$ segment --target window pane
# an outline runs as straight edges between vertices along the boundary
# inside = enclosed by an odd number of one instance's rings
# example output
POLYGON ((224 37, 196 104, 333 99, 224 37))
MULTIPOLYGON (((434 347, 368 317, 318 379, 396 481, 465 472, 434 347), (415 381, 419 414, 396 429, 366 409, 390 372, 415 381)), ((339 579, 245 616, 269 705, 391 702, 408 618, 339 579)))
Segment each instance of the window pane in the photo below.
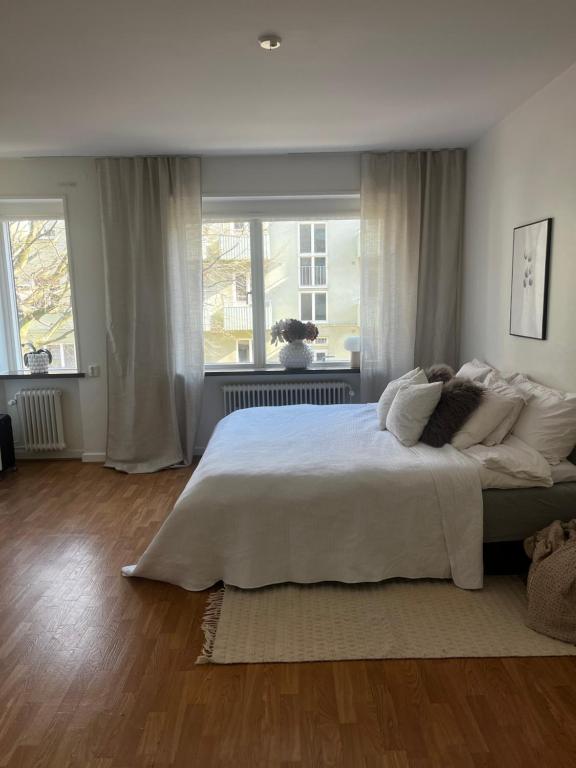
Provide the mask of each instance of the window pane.
POLYGON ((314 261, 314 285, 321 286, 326 285, 326 257, 316 257, 314 261))
MULTIPOLYGON (((53 355, 52 368, 77 367, 77 361, 65 223, 63 219, 41 220, 27 220, 9 221, 7 225, 18 321, 20 345, 32 345, 37 348, 49 348, 53 355)), ((26 346, 22 352, 29 351, 30 347, 26 346)))
POLYGON ((249 222, 203 223, 203 277, 204 299, 204 338, 205 360, 206 364, 236 364, 241 354, 244 362, 252 362, 251 345, 253 323, 252 316, 252 307, 249 301, 249 291, 251 272, 250 229, 249 222), (238 339, 249 344, 240 350, 238 339))
POLYGON ((311 224, 300 224, 300 253, 311 253, 311 246, 312 242, 311 237, 311 224))
POLYGON ((313 319, 312 306, 312 294, 308 293, 303 293, 301 296, 301 308, 300 319, 302 320, 309 321, 313 319))
MULTIPOLYGON (((314 232, 315 247, 322 247, 330 256, 301 257, 302 230, 310 231, 310 223, 293 221, 263 221, 264 242, 264 271, 266 322, 267 332, 275 321, 293 317, 322 323, 320 328, 326 363, 350 361, 350 353, 343 347, 347 337, 359 335, 358 315, 360 282, 359 277, 359 220, 330 220, 314 227, 319 231, 318 241, 314 232), (309 267, 311 274, 307 276, 312 282, 302 280, 304 267, 309 267), (320 286, 320 292, 313 301, 312 286, 320 286), (317 314, 313 314, 312 301, 317 314), (330 308, 329 318, 327 314, 328 304, 330 308)), ((271 364, 278 363, 279 346, 273 347, 267 334, 266 361, 271 364)))
POLYGON ((300 286, 313 286, 312 257, 300 257, 300 286))
POLYGON ((320 224, 314 224, 314 253, 326 253, 326 225, 322 223, 320 224))
POLYGON ((315 315, 314 319, 317 321, 326 321, 326 293, 315 293, 315 315))

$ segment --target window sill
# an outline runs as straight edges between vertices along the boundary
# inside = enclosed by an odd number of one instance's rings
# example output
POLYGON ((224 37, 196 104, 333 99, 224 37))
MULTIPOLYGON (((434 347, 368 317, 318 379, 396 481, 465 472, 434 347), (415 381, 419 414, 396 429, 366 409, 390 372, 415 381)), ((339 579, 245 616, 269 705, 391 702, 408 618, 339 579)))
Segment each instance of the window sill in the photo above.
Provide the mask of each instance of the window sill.
POLYGON ((289 369, 279 366, 270 366, 265 368, 235 367, 206 369, 204 373, 205 377, 222 376, 232 376, 237 377, 241 376, 268 375, 281 376, 288 375, 292 376, 297 375, 316 375, 342 373, 351 374, 360 374, 360 368, 352 368, 348 365, 344 364, 340 366, 313 366, 306 369, 289 369))
POLYGON ((86 374, 77 370, 67 369, 63 370, 54 370, 47 373, 32 373, 25 370, 0 372, 0 380, 25 379, 47 379, 70 378, 84 378, 86 374))

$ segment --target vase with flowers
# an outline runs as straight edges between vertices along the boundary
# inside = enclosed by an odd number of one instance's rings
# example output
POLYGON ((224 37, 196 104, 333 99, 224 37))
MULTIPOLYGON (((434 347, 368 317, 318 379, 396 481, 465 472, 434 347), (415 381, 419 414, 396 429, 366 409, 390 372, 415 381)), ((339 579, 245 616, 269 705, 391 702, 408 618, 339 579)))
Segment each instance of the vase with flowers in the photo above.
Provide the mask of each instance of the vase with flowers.
POLYGON ((286 369, 306 369, 314 359, 312 353, 305 341, 314 341, 318 335, 318 327, 310 322, 305 322, 295 319, 284 319, 276 322, 271 329, 271 343, 275 345, 279 343, 286 342, 279 353, 279 361, 286 369))
POLYGON ((37 349, 30 341, 22 345, 23 348, 28 346, 31 350, 23 354, 24 365, 28 368, 32 374, 48 374, 49 366, 52 362, 52 353, 47 349, 41 348, 37 349))

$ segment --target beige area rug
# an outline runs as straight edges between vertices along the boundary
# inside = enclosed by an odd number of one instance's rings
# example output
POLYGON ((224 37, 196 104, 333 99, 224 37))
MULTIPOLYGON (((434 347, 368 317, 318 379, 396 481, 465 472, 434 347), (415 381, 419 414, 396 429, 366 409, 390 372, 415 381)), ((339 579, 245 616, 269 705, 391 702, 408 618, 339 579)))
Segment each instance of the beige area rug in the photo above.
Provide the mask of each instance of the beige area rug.
POLYGON ((197 662, 218 664, 334 660, 477 657, 552 656, 576 655, 576 647, 541 635, 526 627, 526 596, 524 583, 517 577, 487 577, 482 591, 464 591, 444 581, 394 581, 371 585, 322 584, 309 586, 285 585, 249 590, 227 587, 210 596, 204 619, 205 646, 197 662))

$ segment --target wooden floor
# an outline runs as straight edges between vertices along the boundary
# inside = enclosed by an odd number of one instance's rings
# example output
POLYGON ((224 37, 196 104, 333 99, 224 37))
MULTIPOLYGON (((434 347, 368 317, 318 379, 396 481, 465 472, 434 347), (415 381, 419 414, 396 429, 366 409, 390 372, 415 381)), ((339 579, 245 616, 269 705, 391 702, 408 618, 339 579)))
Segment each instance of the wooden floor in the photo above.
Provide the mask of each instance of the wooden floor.
POLYGON ((189 470, 173 470, 150 476, 125 476, 97 466, 63 462, 23 463, 17 473, 0 478, 0 767, 108 768, 220 766, 282 768, 302 766, 483 768, 576 767, 576 658, 532 659, 385 661, 231 666, 194 666, 202 642, 200 624, 206 596, 163 584, 121 578, 120 565, 133 563, 154 534, 190 475, 189 470))

